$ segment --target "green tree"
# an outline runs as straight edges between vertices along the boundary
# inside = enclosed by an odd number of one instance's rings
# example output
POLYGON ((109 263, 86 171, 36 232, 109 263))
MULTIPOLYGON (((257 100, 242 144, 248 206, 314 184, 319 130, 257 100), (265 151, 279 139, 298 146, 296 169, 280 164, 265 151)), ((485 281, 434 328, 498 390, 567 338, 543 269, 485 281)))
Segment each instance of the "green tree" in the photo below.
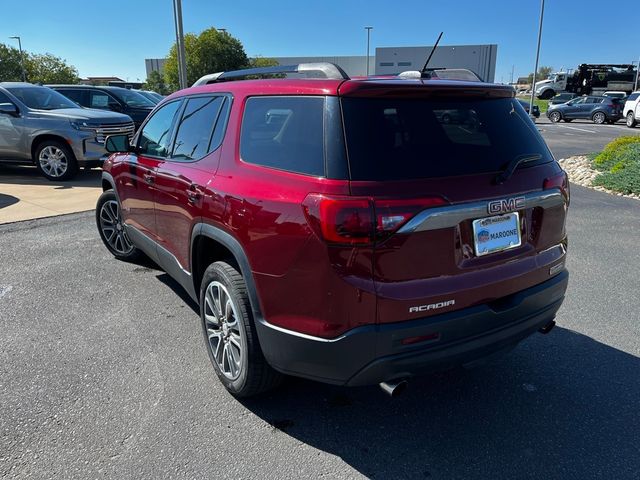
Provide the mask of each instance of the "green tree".
POLYGON ((5 81, 21 81, 22 77, 22 71, 20 59, 20 54, 19 49, 0 43, 0 82, 5 81))
POLYGON ((25 65, 27 72, 27 80, 33 83, 70 83, 74 84, 78 82, 78 72, 76 68, 66 63, 66 61, 49 53, 43 54, 30 54, 26 60, 25 65))
POLYGON ((157 71, 152 71, 149 75, 143 87, 145 90, 149 90, 154 91, 162 95, 170 93, 165 83, 164 77, 157 71))
POLYGON ((251 68, 267 67, 274 66, 278 66, 279 64, 275 59, 266 57, 256 56, 256 57, 249 59, 248 67, 251 68))
MULTIPOLYGON (((185 44, 187 75, 187 86, 191 85, 199 78, 204 75, 217 72, 238 69, 247 66, 249 62, 241 42, 231 35, 212 28, 203 31, 198 35, 191 33, 185 35, 184 40, 185 44)), ((168 55, 164 70, 165 81, 169 89, 177 90, 179 86, 177 51, 175 43, 171 48, 168 55)))
MULTIPOLYGON (((540 81, 546 79, 554 70, 554 68, 550 66, 541 66, 538 68, 538 72, 536 76, 536 81, 540 81)), ((533 73, 528 74, 528 82, 530 85, 533 81, 533 73)))

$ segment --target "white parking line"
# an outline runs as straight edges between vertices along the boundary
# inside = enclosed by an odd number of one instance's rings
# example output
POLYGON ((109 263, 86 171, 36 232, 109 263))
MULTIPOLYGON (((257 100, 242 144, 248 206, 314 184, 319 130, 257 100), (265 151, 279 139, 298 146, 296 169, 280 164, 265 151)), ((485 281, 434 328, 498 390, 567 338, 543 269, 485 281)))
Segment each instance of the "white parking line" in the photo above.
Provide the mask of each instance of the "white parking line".
POLYGON ((597 133, 597 131, 584 129, 563 125, 558 125, 558 127, 565 128, 588 133, 597 133))

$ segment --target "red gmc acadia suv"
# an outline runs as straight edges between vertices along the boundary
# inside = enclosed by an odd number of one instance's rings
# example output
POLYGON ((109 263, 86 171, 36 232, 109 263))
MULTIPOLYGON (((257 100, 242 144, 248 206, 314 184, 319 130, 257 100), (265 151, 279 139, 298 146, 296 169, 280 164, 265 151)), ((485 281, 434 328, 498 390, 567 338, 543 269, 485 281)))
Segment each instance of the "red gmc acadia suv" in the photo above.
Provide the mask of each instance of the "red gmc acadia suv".
POLYGON ((158 105, 130 143, 127 136, 110 136, 105 143, 112 154, 104 166, 103 191, 96 210, 97 227, 107 248, 119 259, 132 260, 143 252, 179 282, 199 304, 208 353, 218 377, 232 394, 245 398, 277 385, 283 373, 339 385, 359 386, 379 383, 392 394, 412 376, 464 364, 512 347, 532 333, 551 329, 567 288, 565 219, 569 202, 568 180, 510 87, 479 82, 417 78, 350 78, 334 64, 301 64, 295 66, 245 70, 206 76, 201 85, 174 93, 158 105))

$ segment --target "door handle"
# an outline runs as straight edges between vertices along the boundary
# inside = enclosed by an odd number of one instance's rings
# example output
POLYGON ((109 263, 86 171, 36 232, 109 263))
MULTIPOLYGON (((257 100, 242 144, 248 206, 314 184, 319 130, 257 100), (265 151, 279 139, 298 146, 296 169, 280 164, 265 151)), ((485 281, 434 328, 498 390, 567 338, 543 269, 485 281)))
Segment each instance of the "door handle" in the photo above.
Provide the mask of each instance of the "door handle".
POLYGON ((150 185, 154 183, 154 175, 150 174, 143 174, 143 178, 146 183, 150 185))
POLYGON ((189 203, 193 205, 197 203, 200 199, 202 196, 202 187, 196 184, 191 184, 188 189, 187 192, 187 199, 189 203))

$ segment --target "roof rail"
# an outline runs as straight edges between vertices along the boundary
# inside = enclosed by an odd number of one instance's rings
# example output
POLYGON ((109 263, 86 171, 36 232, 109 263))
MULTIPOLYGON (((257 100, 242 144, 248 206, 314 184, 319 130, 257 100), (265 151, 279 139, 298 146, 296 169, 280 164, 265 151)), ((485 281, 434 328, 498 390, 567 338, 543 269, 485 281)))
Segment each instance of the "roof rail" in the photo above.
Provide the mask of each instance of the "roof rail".
POLYGON ((267 67, 251 68, 232 71, 214 73, 206 75, 197 80, 192 86, 197 86, 227 81, 243 79, 249 76, 268 76, 281 74, 294 73, 304 74, 306 78, 320 78, 340 80, 348 80, 350 78, 342 68, 335 64, 327 62, 318 62, 316 63, 304 63, 293 65, 282 65, 267 67))

